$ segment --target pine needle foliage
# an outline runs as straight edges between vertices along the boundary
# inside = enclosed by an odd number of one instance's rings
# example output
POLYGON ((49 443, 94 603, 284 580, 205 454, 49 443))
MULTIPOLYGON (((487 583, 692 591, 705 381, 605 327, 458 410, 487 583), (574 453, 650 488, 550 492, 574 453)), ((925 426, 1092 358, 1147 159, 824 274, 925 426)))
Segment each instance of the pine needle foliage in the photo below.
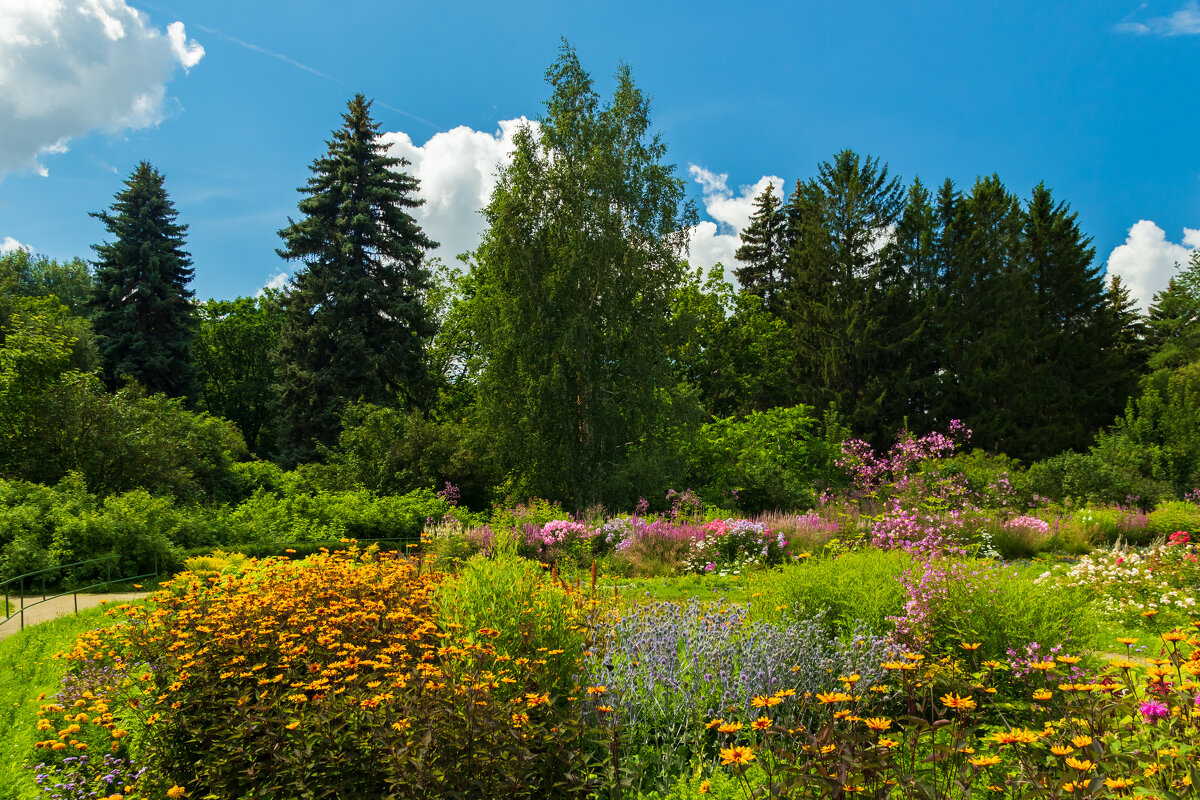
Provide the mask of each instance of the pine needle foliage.
POLYGON ((387 155, 387 147, 376 138, 379 126, 370 116, 370 102, 360 93, 349 102, 342 129, 333 131, 327 154, 314 160, 299 208, 303 216, 279 232, 285 245, 277 251, 281 257, 302 262, 282 300, 284 323, 279 348, 284 461, 294 463, 312 458, 319 445, 332 445, 338 437, 341 411, 351 402, 364 401, 385 406, 419 406, 427 391, 425 350, 437 327, 425 304, 431 280, 423 258, 436 245, 424 233, 410 212, 424 202, 418 198, 419 180, 402 170, 409 162, 387 155))

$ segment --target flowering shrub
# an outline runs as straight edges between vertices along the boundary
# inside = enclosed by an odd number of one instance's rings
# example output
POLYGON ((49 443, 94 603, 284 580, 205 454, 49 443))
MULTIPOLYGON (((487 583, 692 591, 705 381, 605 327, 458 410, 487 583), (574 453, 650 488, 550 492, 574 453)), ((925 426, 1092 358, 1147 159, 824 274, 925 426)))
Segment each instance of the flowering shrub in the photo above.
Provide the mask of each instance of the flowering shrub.
POLYGON ((1067 569, 1043 574, 1038 580, 1065 586, 1087 587, 1096 596, 1092 606, 1095 612, 1115 622, 1158 627, 1184 623, 1196 609, 1196 593, 1200 583, 1200 548, 1190 542, 1187 532, 1175 532, 1176 540, 1158 544, 1141 551, 1119 547, 1082 557, 1078 563, 1067 569))
POLYGON ((968 438, 971 432, 955 419, 949 426, 949 435, 935 432, 917 438, 902 430, 888 454, 877 454, 862 440, 848 440, 843 445, 843 452, 838 462, 853 477, 859 494, 884 509, 875 518, 871 531, 873 545, 886 549, 900 549, 923 554, 962 552, 963 544, 976 532, 974 498, 962 473, 935 469, 934 462, 951 456, 957 445, 957 438, 968 438))
POLYGON ((651 776, 673 778, 695 756, 715 757, 715 732, 703 728, 703 720, 722 714, 728 707, 749 704, 754 696, 780 692, 783 699, 775 710, 778 717, 793 726, 805 723, 798 703, 803 694, 831 687, 833 675, 856 671, 869 676, 864 685, 883 676, 878 665, 885 654, 884 639, 859 631, 844 642, 828 636, 822 619, 802 620, 775 625, 749 622, 746 606, 719 607, 692 601, 684 606, 663 602, 626 611, 604 630, 602 644, 586 663, 588 682, 603 687, 625 746, 637 755, 651 776))
MULTIPOLYGON (((114 715, 113 723, 136 733, 138 758, 146 771, 135 784, 138 793, 155 798, 176 786, 194 796, 244 797, 363 796, 415 797, 445 796, 586 797, 602 767, 593 735, 582 725, 578 703, 551 691, 551 676, 576 669, 572 654, 564 648, 507 653, 492 644, 501 636, 496 627, 466 628, 462 623, 442 622, 432 602, 442 576, 416 562, 353 550, 292 562, 280 559, 258 562, 242 573, 202 582, 184 574, 155 596, 157 608, 128 608, 126 623, 82 637, 68 657, 85 669, 100 663, 118 676, 98 698, 114 715)), ((518 619, 492 621, 526 644, 540 621, 552 616, 564 630, 580 627, 591 605, 563 587, 531 597, 528 628, 518 619), (537 610, 541 603, 558 603, 552 610, 537 610)))
MULTIPOLYGON (((881 714, 872 692, 861 692, 859 675, 842 675, 843 689, 804 696, 802 706, 818 716, 815 731, 790 729, 772 713, 771 696, 761 696, 744 706, 738 720, 714 719, 722 766, 743 781, 744 796, 793 798, 867 796, 966 798, 979 796, 1038 797, 1174 797, 1193 794, 1198 761, 1194 746, 1199 736, 1200 641, 1178 631, 1163 634, 1164 656, 1145 667, 1125 657, 1113 658, 1107 668, 1083 677, 1078 674, 1079 657, 1063 654, 1037 662, 1024 681, 1027 710, 1015 720, 999 707, 992 682, 1007 666, 998 661, 958 665, 959 685, 943 692, 926 689, 937 676, 956 672, 945 662, 930 663, 921 653, 906 653, 884 664, 908 703, 908 715, 881 714), (763 778, 751 781, 751 767, 757 767, 763 778)), ((971 655, 975 644, 964 641, 962 648, 971 655)))
POLYGON ((700 536, 692 540, 689 550, 681 565, 684 571, 704 574, 709 573, 720 575, 738 575, 747 570, 777 565, 790 559, 789 544, 782 532, 772 533, 765 523, 741 519, 716 519, 702 526, 700 536))

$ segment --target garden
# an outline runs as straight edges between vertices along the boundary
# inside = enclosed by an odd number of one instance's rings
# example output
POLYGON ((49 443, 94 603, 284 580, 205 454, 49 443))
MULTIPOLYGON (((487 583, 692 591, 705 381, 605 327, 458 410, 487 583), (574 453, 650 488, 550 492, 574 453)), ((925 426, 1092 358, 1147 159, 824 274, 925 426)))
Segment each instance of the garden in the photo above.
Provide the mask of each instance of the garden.
POLYGON ((736 516, 688 491, 669 493, 666 511, 569 516, 551 502, 531 501, 479 515, 460 509, 453 485, 434 495, 443 512, 423 522, 419 541, 389 550, 348 537, 338 546, 258 558, 224 549, 193 556, 149 598, 61 628, 61 653, 40 668, 62 680, 16 712, 7 739, 21 766, 8 797, 98 798, 409 797, 750 798, 1180 797, 1193 795, 1200 722, 1200 615, 1194 607, 1200 575, 1200 505, 1194 495, 1154 507, 1058 504, 1022 498, 1005 471, 972 469, 957 450, 970 432, 957 423, 944 433, 900 437, 887 453, 849 439, 837 461, 851 481, 802 512, 736 516))

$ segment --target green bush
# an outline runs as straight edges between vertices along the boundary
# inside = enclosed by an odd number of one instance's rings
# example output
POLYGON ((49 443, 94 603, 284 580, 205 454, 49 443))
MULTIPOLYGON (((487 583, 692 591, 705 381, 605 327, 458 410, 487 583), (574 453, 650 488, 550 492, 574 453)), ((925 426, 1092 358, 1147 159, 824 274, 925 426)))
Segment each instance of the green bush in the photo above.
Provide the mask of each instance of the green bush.
POLYGON ((912 562, 912 558, 900 550, 886 551, 870 548, 791 565, 766 574, 761 580, 761 598, 757 615, 768 619, 789 616, 799 619, 808 619, 820 613, 840 631, 852 630, 857 623, 863 623, 873 632, 880 633, 890 629, 889 617, 902 613, 904 604, 903 588, 900 579, 912 562))
POLYGON ((811 407, 801 405, 790 408, 774 408, 764 412, 754 412, 741 419, 733 418, 719 419, 704 425, 687 448, 687 483, 696 489, 707 504, 722 506, 734 504, 745 512, 810 509, 816 502, 815 483, 831 481, 835 448, 821 437, 818 422, 811 407))
POLYGON ((1200 509, 1195 504, 1179 501, 1168 501, 1161 504, 1148 515, 1148 529, 1153 536, 1166 537, 1177 531, 1186 531, 1194 538, 1200 534, 1200 509))
POLYGON ((434 605, 444 628, 462 631, 464 636, 488 643, 498 653, 512 658, 544 661, 547 651, 562 651, 562 657, 553 659, 539 670, 546 681, 543 690, 555 695, 570 693, 576 678, 576 670, 586 645, 581 619, 586 612, 586 602, 579 591, 547 579, 539 563, 508 553, 500 553, 492 560, 478 554, 466 561, 458 575, 443 582, 438 588, 434 605), (494 634, 479 634, 481 630, 496 630, 494 634))
POLYGON ((338 540, 342 538, 369 539, 391 539, 417 543, 427 520, 440 519, 450 510, 449 504, 429 490, 420 490, 401 496, 379 497, 368 490, 288 494, 278 495, 260 488, 249 499, 230 510, 225 517, 231 530, 229 542, 292 542, 338 540))
POLYGON ((1061 502, 1070 499, 1099 504, 1128 504, 1135 502, 1143 507, 1150 507, 1160 500, 1173 495, 1169 484, 1146 477, 1134 464, 1111 453, 1094 451, 1087 453, 1066 452, 1033 464, 1024 475, 1016 478, 1014 482, 1023 498, 1034 499, 1041 497, 1061 502))

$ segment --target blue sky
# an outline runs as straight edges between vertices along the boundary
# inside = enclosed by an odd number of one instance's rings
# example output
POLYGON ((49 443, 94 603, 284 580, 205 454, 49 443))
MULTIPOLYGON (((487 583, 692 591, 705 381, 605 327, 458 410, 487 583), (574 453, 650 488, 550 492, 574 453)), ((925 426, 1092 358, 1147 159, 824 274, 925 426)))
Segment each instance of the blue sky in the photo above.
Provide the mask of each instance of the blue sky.
POLYGON ((1055 2, 635 3, 228 2, 224 0, 0 0, 0 247, 26 246, 56 258, 88 256, 106 232, 87 212, 105 209, 138 159, 159 167, 188 231, 198 297, 250 295, 295 268, 276 257, 277 232, 296 211, 297 193, 352 93, 366 93, 395 153, 409 157, 430 201, 420 218, 448 258, 473 246, 480 227, 478 213, 518 119, 537 117, 549 90, 542 77, 565 35, 604 94, 621 59, 653 101, 653 119, 703 215, 693 239, 693 264, 729 260, 755 189, 773 178, 790 186, 843 147, 878 156, 897 174, 936 185, 948 176, 965 188, 980 174, 996 173, 1021 197, 1041 180, 1079 213, 1081 225, 1095 240, 1098 257, 1146 299, 1200 243, 1200 108, 1200 7, 1192 0, 1055 2))

